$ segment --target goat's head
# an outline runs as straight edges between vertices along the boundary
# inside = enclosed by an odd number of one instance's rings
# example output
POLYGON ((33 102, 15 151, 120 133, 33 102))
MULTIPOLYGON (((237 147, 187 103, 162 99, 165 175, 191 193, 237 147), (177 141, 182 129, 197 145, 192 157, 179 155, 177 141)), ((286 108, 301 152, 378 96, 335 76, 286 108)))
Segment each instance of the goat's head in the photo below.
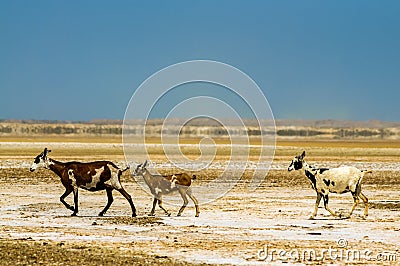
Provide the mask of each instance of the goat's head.
POLYGON ((143 164, 139 164, 136 168, 133 174, 134 176, 143 175, 146 170, 147 163, 147 159, 143 164))
POLYGON ((305 151, 303 151, 303 153, 297 156, 295 156, 288 168, 288 171, 297 170, 299 170, 303 168, 304 158, 306 154, 305 155, 305 151))
POLYGON ((42 167, 47 167, 48 163, 48 158, 47 156, 50 151, 51 153, 51 150, 49 150, 46 148, 45 147, 44 151, 37 156, 36 157, 34 160, 33 164, 31 165, 30 170, 32 172, 36 170, 37 168, 42 167))

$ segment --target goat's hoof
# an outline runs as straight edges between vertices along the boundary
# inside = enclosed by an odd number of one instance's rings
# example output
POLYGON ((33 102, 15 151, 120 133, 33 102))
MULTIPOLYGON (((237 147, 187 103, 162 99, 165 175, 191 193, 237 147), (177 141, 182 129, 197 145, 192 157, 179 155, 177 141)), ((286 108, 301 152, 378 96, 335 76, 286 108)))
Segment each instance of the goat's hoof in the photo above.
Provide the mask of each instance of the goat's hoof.
POLYGON ((349 219, 351 215, 351 214, 346 215, 342 213, 336 213, 336 216, 340 219, 349 219))
POLYGON ((166 214, 169 218, 171 215, 171 213, 166 213, 166 214))
POLYGON ((155 214, 153 213, 149 213, 148 216, 155 216, 155 214))
POLYGON ((97 215, 100 216, 101 216, 101 217, 105 215, 103 214, 105 213, 101 212, 97 215))
POLYGON ((136 217, 137 216, 135 212, 134 214, 133 212, 132 217, 136 217))
POLYGON ((77 216, 77 213, 72 213, 71 216, 77 216))
POLYGON ((196 214, 195 217, 199 217, 199 214, 196 214))
POLYGON ((309 220, 314 220, 315 216, 313 216, 315 215, 311 216, 310 215, 309 220))
POLYGON ((178 212, 177 217, 180 217, 181 215, 181 213, 179 213, 178 212))

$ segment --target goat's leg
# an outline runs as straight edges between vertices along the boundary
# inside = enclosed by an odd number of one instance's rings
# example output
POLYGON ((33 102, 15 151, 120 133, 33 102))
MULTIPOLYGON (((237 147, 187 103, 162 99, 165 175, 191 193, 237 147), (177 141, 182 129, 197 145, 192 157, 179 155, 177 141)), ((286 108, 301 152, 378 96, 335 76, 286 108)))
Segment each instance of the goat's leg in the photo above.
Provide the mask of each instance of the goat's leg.
POLYGON ((355 209, 359 202, 359 201, 358 197, 357 192, 351 192, 353 197, 354 202, 348 216, 349 219, 355 209))
POLYGON ((197 199, 193 196, 190 186, 186 192, 187 195, 191 198, 194 203, 196 211, 195 217, 199 217, 199 211, 200 213, 197 199))
POLYGON ((157 204, 158 200, 156 197, 154 197, 153 202, 152 208, 150 214, 149 212, 149 216, 154 216, 156 204, 157 204))
POLYGON ((60 198, 61 204, 62 202, 64 206, 68 209, 72 211, 75 211, 74 207, 68 204, 65 200, 65 199, 73 190, 73 188, 68 186, 67 188, 66 186, 66 190, 60 198))
POLYGON ((111 205, 113 201, 112 189, 108 188, 106 190, 107 194, 107 198, 108 200, 106 205, 102 211, 97 215, 102 216, 107 212, 107 211, 111 205))
POLYGON ((187 205, 189 201, 188 200, 186 194, 186 190, 181 188, 180 190, 179 188, 179 191, 181 195, 184 202, 177 215, 177 216, 181 216, 181 215, 183 211, 187 205))
POLYGON ((158 206, 164 211, 167 216, 169 216, 172 214, 168 212, 162 205, 162 200, 161 196, 158 200, 158 206))
POLYGON ((72 215, 70 216, 77 216, 78 210, 78 189, 77 187, 73 187, 74 201, 74 211, 72 215))
POLYGON ((360 192, 359 196, 363 201, 365 206, 364 215, 363 217, 365 220, 368 215, 368 198, 361 192, 360 192))
POLYGON ((314 219, 317 214, 319 204, 322 197, 322 194, 318 193, 317 192, 317 196, 314 210, 313 214, 311 215, 309 219, 314 219))
POLYGON ((127 200, 129 203, 131 207, 132 213, 132 217, 136 217, 136 209, 134 205, 131 197, 124 189, 124 188, 121 187, 120 189, 117 189, 127 200))
POLYGON ((323 195, 324 199, 324 206, 327 211, 331 213, 331 215, 335 216, 336 218, 338 215, 328 207, 328 203, 329 199, 328 195, 323 195))

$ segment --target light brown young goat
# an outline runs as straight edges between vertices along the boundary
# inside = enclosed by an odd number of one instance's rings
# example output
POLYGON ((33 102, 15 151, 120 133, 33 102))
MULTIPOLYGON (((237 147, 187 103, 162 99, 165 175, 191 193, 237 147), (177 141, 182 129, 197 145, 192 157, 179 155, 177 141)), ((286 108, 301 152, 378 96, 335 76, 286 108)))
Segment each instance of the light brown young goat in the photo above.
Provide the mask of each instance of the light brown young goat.
POLYGON ((136 176, 141 175, 144 179, 154 197, 152 209, 149 215, 154 215, 155 209, 157 202, 160 208, 170 217, 170 213, 162 206, 162 195, 168 194, 178 190, 184 202, 177 215, 180 216, 187 205, 188 201, 187 196, 191 198, 194 203, 196 211, 195 217, 199 217, 199 208, 197 199, 193 195, 190 187, 191 183, 196 177, 194 174, 191 178, 188 174, 184 173, 169 175, 154 175, 149 172, 146 167, 147 165, 147 160, 143 164, 139 164, 132 175, 136 176))

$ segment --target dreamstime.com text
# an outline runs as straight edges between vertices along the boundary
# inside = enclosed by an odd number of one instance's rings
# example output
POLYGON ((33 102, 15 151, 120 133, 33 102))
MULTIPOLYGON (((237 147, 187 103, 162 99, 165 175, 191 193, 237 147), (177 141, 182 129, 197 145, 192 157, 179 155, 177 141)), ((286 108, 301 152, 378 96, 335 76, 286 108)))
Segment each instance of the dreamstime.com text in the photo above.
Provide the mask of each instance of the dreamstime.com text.
POLYGON ((291 262, 314 261, 326 261, 324 260, 332 261, 351 262, 374 261, 380 261, 395 262, 400 260, 395 251, 390 251, 374 252, 368 249, 361 250, 348 248, 348 242, 344 239, 339 239, 336 244, 336 245, 318 249, 314 248, 306 248, 302 249, 298 248, 286 249, 279 249, 270 247, 267 243, 262 249, 258 250, 257 257, 259 260, 271 262, 274 261, 291 262))

